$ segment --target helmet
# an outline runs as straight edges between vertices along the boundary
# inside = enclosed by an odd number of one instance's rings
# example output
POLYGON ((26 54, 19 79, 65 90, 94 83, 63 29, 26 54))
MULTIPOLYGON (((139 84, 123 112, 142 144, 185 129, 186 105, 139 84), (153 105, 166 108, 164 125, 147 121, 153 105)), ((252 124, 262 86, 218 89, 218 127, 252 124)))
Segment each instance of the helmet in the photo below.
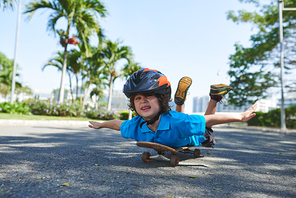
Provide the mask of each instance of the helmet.
POLYGON ((171 92, 171 88, 170 83, 165 75, 160 72, 156 70, 152 70, 148 68, 143 68, 133 73, 130 77, 125 84, 123 88, 123 92, 128 98, 132 95, 134 95, 140 93, 153 93, 157 95, 161 95, 168 94, 170 98, 171 92))

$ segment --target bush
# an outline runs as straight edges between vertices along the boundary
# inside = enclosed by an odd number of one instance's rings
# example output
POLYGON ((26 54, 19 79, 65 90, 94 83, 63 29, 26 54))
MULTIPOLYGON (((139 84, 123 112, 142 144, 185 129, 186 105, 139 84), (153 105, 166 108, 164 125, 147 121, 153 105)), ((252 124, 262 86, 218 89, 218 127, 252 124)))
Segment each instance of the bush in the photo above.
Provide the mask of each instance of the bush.
POLYGON ((118 119, 122 116, 117 112, 119 111, 111 109, 109 112, 105 106, 101 106, 103 107, 93 108, 88 107, 85 109, 85 113, 87 118, 103 120, 109 120, 118 119))
POLYGON ((296 129, 296 105, 294 106, 292 106, 288 108, 285 110, 286 114, 286 127, 288 128, 292 128, 296 129))
MULTIPOLYGON (((120 115, 121 115, 120 118, 122 120, 128 120, 129 112, 128 110, 124 111, 119 111, 120 115)), ((136 116, 135 112, 132 112, 132 117, 135 117, 136 116)))
POLYGON ((31 113, 29 106, 26 105, 22 103, 17 102, 13 103, 7 102, 3 102, 5 103, 0 103, 0 112, 14 114, 19 114, 30 115, 31 113))
POLYGON ((57 116, 61 116, 80 117, 84 117, 85 115, 83 107, 77 102, 67 101, 67 99, 64 103, 56 102, 51 99, 49 100, 36 100, 31 103, 28 104, 30 108, 32 113, 35 115, 40 115, 57 116))
MULTIPOLYGON (((276 109, 272 110, 267 113, 260 112, 256 112, 256 116, 250 120, 248 121, 248 125, 251 126, 256 126, 273 127, 280 128, 281 126, 281 110, 279 109, 276 109)), ((285 109, 286 121, 286 127, 292 129, 296 129, 296 106, 292 106, 290 107, 285 109)))
MULTIPOLYGON (((128 118, 129 111, 122 111, 118 112, 117 110, 113 110, 108 111, 106 107, 107 103, 104 103, 100 106, 96 108, 91 107, 87 105, 83 107, 78 101, 71 102, 71 100, 67 101, 67 100, 63 103, 56 102, 51 99, 47 100, 41 100, 29 99, 21 103, 0 103, 0 112, 9 113, 17 113, 30 115, 31 114, 37 115, 56 116, 82 117, 85 117, 93 119, 104 120, 111 120, 116 119, 127 120, 128 118)), ((135 115, 133 112, 133 118, 135 115)))

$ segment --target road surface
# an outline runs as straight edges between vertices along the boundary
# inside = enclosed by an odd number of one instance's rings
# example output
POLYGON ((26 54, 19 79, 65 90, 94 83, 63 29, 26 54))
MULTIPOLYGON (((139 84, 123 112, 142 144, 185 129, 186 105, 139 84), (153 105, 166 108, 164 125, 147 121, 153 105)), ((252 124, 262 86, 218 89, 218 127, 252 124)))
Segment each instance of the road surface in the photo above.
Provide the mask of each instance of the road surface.
POLYGON ((137 147, 134 140, 121 138, 119 131, 104 129, 96 130, 83 126, 0 126, 0 197, 170 197, 296 197, 296 137, 275 133, 270 133, 223 127, 215 127, 214 132, 217 143, 214 149, 201 147, 202 158, 195 158, 189 154, 179 154, 181 162, 178 167, 171 167, 167 161, 151 161, 145 164, 141 159, 142 152, 149 151, 155 154, 153 150, 137 147))

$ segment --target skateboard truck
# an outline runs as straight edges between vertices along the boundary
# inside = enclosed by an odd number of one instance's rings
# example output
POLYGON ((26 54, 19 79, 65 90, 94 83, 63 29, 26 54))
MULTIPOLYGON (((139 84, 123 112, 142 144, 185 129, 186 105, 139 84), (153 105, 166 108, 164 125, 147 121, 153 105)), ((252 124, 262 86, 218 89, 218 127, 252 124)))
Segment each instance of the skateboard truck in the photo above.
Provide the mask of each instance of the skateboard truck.
POLYGON ((152 142, 148 142, 142 141, 136 143, 138 145, 137 146, 141 147, 154 149, 159 154, 155 156, 150 156, 152 155, 148 152, 144 152, 142 155, 142 159, 144 162, 148 162, 151 160, 149 159, 161 160, 170 161, 170 165, 174 167, 178 165, 179 163, 179 158, 176 152, 189 153, 193 154, 196 158, 200 156, 200 152, 201 153, 199 149, 191 150, 189 148, 194 146, 179 147, 177 148, 168 147, 168 146, 152 142), (165 157, 165 153, 168 151, 172 153, 172 154, 170 158, 165 157))

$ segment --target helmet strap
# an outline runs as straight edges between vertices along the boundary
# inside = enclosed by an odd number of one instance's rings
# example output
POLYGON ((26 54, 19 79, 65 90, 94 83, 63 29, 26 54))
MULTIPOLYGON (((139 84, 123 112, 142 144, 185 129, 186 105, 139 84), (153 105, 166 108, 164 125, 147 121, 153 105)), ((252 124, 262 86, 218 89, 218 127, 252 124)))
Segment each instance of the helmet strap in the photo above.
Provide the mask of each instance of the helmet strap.
POLYGON ((159 112, 155 117, 150 120, 146 121, 146 119, 144 123, 143 121, 140 125, 140 128, 142 128, 142 125, 145 123, 148 125, 146 126, 154 124, 159 118, 162 113, 162 111, 159 111, 159 112))

